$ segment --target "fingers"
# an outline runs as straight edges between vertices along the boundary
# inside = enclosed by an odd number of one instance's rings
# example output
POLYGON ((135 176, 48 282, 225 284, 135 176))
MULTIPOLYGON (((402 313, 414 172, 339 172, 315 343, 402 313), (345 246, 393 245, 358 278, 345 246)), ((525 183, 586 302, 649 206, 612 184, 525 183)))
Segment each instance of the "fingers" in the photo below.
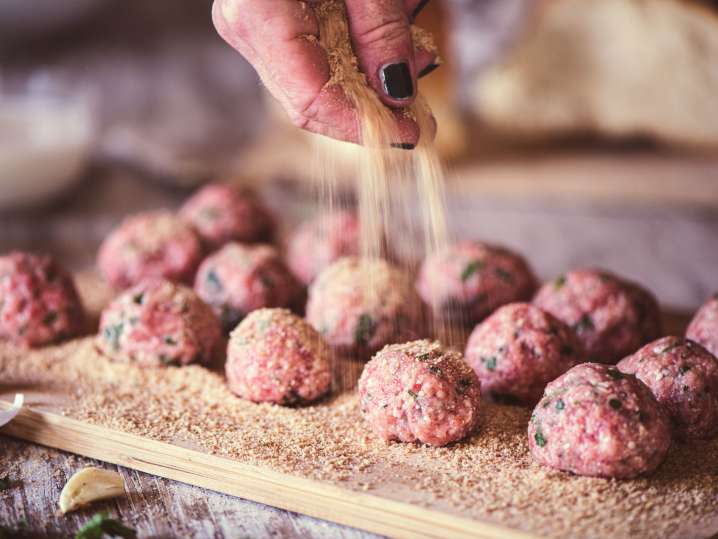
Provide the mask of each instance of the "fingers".
POLYGON ((429 0, 405 0, 403 1, 405 13, 409 16, 410 21, 414 22, 413 21, 416 17, 426 5, 429 0))
POLYGON ((270 92, 280 102, 294 124, 302 128, 343 140, 358 142, 358 134, 356 114, 343 92, 337 87, 325 87, 329 79, 330 72, 326 54, 317 41, 309 37, 318 35, 318 26, 312 12, 295 0, 216 0, 213 6, 213 20, 218 33, 251 63, 270 92))
POLYGON ((408 18, 405 12, 402 0, 346 0, 347 15, 354 49, 359 61, 360 68, 366 75, 369 83, 376 91, 384 103, 392 107, 405 107, 413 102, 416 92, 416 68, 408 18))
POLYGON ((270 2, 259 0, 217 0, 213 8, 213 20, 220 35, 252 64, 271 93, 296 114, 305 109, 316 97, 329 78, 329 67, 325 53, 318 45, 306 37, 318 34, 318 24, 312 13, 295 0, 277 0, 270 2))
MULTIPOLYGON (((330 70, 326 53, 317 41, 318 25, 312 11, 302 2, 295 0, 215 0, 213 7, 213 20, 219 34, 251 63, 270 92, 283 106, 294 124, 310 131, 351 142, 359 142, 360 136, 356 109, 338 85, 328 85, 330 70)), ((419 128, 411 118, 397 115, 399 143, 415 145, 419 137, 419 128)))

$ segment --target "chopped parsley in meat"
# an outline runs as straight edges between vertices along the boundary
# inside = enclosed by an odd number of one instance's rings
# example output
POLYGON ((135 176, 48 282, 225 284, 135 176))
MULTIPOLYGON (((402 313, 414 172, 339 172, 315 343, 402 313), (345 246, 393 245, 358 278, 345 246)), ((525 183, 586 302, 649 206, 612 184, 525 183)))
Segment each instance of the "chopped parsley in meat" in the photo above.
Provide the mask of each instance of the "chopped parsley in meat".
POLYGON ((370 342, 376 328, 375 324, 371 316, 365 313, 359 317, 355 332, 355 344, 362 346, 367 346, 370 342))
POLYGON ((475 273, 484 267, 485 263, 480 260, 474 260, 466 265, 461 275, 461 280, 466 281, 475 273))

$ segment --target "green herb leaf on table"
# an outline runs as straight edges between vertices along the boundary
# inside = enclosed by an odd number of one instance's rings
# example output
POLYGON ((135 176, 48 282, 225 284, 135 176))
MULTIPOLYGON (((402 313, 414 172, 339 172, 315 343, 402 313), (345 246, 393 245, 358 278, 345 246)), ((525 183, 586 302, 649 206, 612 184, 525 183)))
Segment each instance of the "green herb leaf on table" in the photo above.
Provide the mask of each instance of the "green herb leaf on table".
POLYGON ((104 536, 116 537, 120 537, 124 539, 133 539, 137 537, 136 531, 123 525, 122 523, 110 517, 109 513, 105 512, 101 512, 94 515, 90 520, 85 523, 75 536, 75 539, 100 539, 104 536))

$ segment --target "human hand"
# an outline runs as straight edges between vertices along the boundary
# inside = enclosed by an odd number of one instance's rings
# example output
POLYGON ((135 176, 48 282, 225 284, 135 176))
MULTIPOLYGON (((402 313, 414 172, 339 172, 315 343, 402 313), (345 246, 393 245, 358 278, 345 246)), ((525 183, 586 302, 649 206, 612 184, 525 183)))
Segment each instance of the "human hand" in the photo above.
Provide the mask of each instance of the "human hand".
MULTIPOLYGON (((313 132, 352 142, 359 142, 359 122, 353 105, 340 86, 327 83, 331 75, 326 53, 320 44, 306 36, 319 37, 319 26, 314 14, 307 4, 318 0, 215 0, 213 7, 213 20, 219 34, 251 63, 270 92, 282 105, 295 125, 313 132)), ((409 23, 428 0, 345 0, 352 43, 361 69, 383 103, 394 109, 411 105, 416 95, 416 78, 436 67, 436 55, 413 47, 409 23)), ((418 144, 419 128, 415 121, 396 111, 397 131, 400 139, 393 144, 409 148, 418 144)))

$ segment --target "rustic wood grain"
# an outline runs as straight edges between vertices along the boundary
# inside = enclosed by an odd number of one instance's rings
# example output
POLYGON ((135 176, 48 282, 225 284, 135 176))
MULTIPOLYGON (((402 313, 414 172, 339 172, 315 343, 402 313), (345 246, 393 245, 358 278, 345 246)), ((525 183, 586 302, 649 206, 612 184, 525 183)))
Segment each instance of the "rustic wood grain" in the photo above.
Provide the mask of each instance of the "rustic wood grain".
POLYGON ((18 531, 24 537, 60 538, 71 536, 97 511, 107 510, 115 517, 137 530, 141 537, 161 538, 180 537, 267 537, 307 539, 311 538, 370 539, 378 536, 368 533, 196 487, 90 459, 0 436, 0 475, 7 474, 11 482, 10 488, 0 493, 0 524, 18 531), (57 515, 57 501, 62 488, 71 475, 85 466, 95 466, 116 470, 123 476, 128 492, 127 497, 98 503, 86 509, 63 516, 57 515))

